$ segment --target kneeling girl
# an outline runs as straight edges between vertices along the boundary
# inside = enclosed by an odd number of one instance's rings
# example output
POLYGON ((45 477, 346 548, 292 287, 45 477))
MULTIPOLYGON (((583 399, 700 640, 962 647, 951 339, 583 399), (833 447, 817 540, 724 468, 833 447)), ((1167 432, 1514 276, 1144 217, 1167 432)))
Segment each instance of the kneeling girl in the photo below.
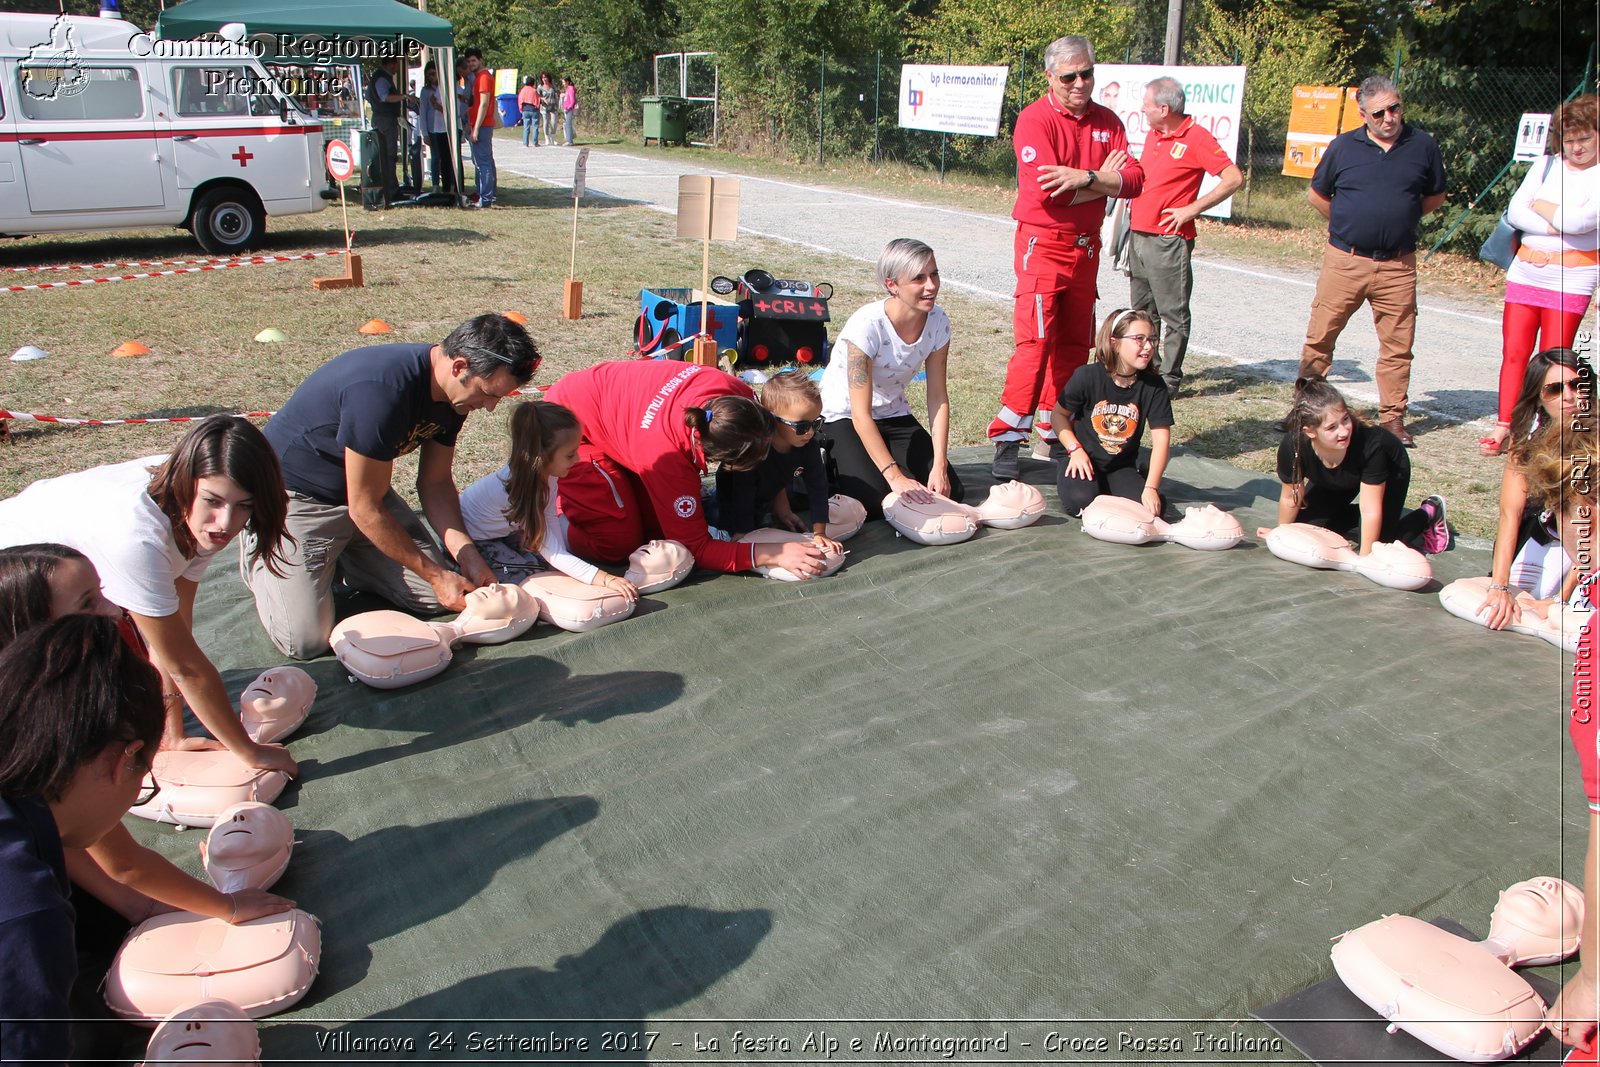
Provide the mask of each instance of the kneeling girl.
POLYGON ((1353 416, 1340 392, 1323 378, 1300 378, 1277 455, 1277 470, 1281 483, 1278 524, 1302 522, 1347 535, 1359 530, 1359 554, 1367 555, 1375 543, 1401 541, 1430 553, 1443 552, 1450 544, 1443 497, 1429 496, 1414 512, 1403 509, 1411 474, 1410 460, 1400 440, 1386 429, 1365 424, 1353 416))
POLYGON ((1141 502, 1159 518, 1166 503, 1158 489, 1169 458, 1172 409, 1166 383, 1151 367, 1160 329, 1145 311, 1124 309, 1111 314, 1099 328, 1093 360, 1077 370, 1061 391, 1051 416, 1063 452, 1057 456, 1057 489, 1067 514, 1077 515, 1099 495, 1110 494, 1141 502), (1152 436, 1148 469, 1141 471, 1138 463, 1142 437, 1147 425, 1152 436))
POLYGON ((498 580, 514 584, 550 568, 587 584, 608 586, 633 601, 639 595, 636 587, 625 578, 612 575, 572 553, 567 544, 568 521, 557 509, 557 480, 566 475, 577 461, 582 428, 570 408, 544 401, 524 402, 511 417, 511 446, 507 465, 471 484, 460 496, 464 526, 498 580))

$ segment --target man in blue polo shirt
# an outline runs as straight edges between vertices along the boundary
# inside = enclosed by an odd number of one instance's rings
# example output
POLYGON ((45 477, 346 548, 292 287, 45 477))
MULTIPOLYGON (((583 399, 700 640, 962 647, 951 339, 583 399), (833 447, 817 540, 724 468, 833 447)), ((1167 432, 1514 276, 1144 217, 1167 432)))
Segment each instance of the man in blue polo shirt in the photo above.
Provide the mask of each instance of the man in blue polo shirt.
POLYGON ((1410 448, 1416 443, 1404 427, 1417 312, 1415 252, 1419 220, 1444 204, 1445 179, 1441 154, 1434 139, 1425 131, 1403 123, 1401 99, 1393 82, 1381 75, 1364 79, 1356 95, 1365 126, 1336 136, 1319 162, 1308 190, 1309 201, 1329 222, 1329 234, 1301 358, 1300 376, 1327 376, 1337 339, 1352 314, 1364 301, 1370 304, 1380 347, 1376 371, 1382 424, 1410 448))

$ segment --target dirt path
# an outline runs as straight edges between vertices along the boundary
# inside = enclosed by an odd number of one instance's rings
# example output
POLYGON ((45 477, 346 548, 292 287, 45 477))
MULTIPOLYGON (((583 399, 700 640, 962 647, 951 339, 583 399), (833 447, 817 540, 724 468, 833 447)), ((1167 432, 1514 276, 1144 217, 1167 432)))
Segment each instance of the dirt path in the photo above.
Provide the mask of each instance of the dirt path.
MULTIPOLYGON (((916 235, 936 248, 945 284, 996 302, 996 315, 1007 320, 1013 280, 1011 218, 895 199, 869 193, 741 174, 740 231, 873 263, 889 238, 916 235)), ((1315 262, 1299 270, 1258 266, 1205 253, 1203 240, 1197 248, 1192 350, 1234 361, 1280 379, 1293 379, 1315 284, 1315 262)), ((1422 299, 1411 394, 1413 410, 1462 421, 1492 417, 1499 352, 1498 306, 1427 295, 1422 299)), ((635 201, 668 213, 675 213, 677 176, 684 173, 727 174, 722 170, 688 167, 683 162, 653 159, 643 150, 593 148, 588 163, 587 184, 591 194, 635 201)), ((1369 314, 1356 314, 1341 338, 1332 378, 1353 398, 1375 405, 1377 398, 1373 372, 1378 347, 1369 314)), ((503 140, 496 143, 499 167, 558 186, 571 186, 576 150, 546 147, 534 149, 503 140)), ((1126 279, 1103 268, 1101 277, 1102 307, 1126 300, 1126 279)))

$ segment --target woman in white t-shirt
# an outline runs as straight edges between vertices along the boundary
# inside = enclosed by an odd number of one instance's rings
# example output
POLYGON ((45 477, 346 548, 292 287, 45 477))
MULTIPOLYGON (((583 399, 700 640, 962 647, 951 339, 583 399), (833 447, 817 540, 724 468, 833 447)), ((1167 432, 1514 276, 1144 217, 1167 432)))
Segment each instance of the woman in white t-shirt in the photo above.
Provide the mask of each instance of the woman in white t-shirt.
POLYGON ((928 501, 928 489, 958 501, 965 495, 963 485, 947 459, 950 415, 946 375, 951 328, 945 312, 935 305, 941 282, 933 250, 921 241, 901 237, 890 242, 878 260, 877 275, 888 296, 855 311, 841 331, 822 381, 824 437, 830 446, 839 491, 862 502, 871 518, 881 518, 882 499, 892 491, 911 501, 928 501), (925 371, 931 433, 913 416, 905 388, 920 371, 925 371))
POLYGON ((1562 153, 1535 161, 1506 208, 1506 220, 1522 234, 1518 250, 1508 270, 1503 319, 1503 346, 1496 425, 1478 444, 1484 456, 1500 455, 1512 441, 1511 421, 1532 352, 1572 346, 1600 279, 1600 99, 1588 93, 1562 105, 1555 115, 1551 138, 1562 146, 1562 153))
POLYGON ((256 557, 274 569, 284 537, 287 496, 276 454, 258 428, 241 418, 216 414, 196 424, 170 453, 99 467, 33 483, 18 495, 0 502, 0 547, 43 542, 63 544, 81 551, 96 567, 106 599, 128 611, 162 676, 167 717, 163 748, 213 748, 218 742, 252 766, 297 774, 297 765, 283 746, 256 743, 248 737, 218 671, 200 648, 193 634, 193 612, 198 583, 212 559, 248 525, 256 539, 256 557), (182 713, 185 702, 216 740, 184 737, 182 713))

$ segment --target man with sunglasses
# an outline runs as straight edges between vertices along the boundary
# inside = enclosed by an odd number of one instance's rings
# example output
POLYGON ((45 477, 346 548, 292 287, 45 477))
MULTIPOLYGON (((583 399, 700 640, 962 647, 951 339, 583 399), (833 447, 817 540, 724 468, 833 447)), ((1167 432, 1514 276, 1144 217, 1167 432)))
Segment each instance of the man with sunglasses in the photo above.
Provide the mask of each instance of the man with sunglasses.
MULTIPOLYGON (((483 314, 457 327, 439 344, 385 344, 347 351, 311 373, 266 425, 264 433, 279 455, 289 496, 287 530, 294 540, 287 562, 274 568, 265 561, 241 567, 263 624, 275 644, 290 658, 308 659, 326 652, 334 619, 333 590, 337 578, 349 589, 370 590, 401 609, 423 615, 462 609, 466 594, 495 580, 465 528, 452 469, 457 435, 471 411, 488 410, 531 378, 541 358, 525 328, 498 314, 483 314), (416 491, 432 535, 392 486, 395 460, 420 448, 416 491)), ((241 539, 246 561, 253 552, 248 533, 241 539)))
MULTIPOLYGON (((996 444, 992 473, 997 480, 1010 480, 1018 475, 1020 447, 1032 431, 1041 398, 1051 398, 1087 360, 1093 339, 1101 226, 1107 197, 1131 198, 1139 194, 1145 178, 1139 163, 1128 156, 1125 127, 1113 111, 1093 101, 1095 56, 1091 43, 1083 37, 1065 36, 1047 46, 1043 63, 1050 82, 1046 94, 1019 113, 1012 138, 1018 163, 1018 193, 1012 215, 1019 222, 1013 243, 1016 284, 1013 325, 1015 348, 1009 362, 999 410, 987 433, 996 444)), ((1054 432, 1041 422, 1038 432, 1054 454, 1060 449, 1054 432)))
POLYGON ((1300 377, 1327 377, 1337 340, 1350 317, 1363 302, 1369 303, 1380 346, 1376 367, 1381 424, 1409 448, 1416 443, 1404 426, 1416 324, 1416 245, 1420 219, 1440 207, 1445 199, 1445 178, 1441 152, 1430 134, 1404 122, 1401 98, 1391 79, 1373 75, 1362 82, 1356 97, 1365 125, 1335 137, 1318 163, 1308 191, 1309 202, 1329 221, 1329 233, 1301 358, 1300 377))

